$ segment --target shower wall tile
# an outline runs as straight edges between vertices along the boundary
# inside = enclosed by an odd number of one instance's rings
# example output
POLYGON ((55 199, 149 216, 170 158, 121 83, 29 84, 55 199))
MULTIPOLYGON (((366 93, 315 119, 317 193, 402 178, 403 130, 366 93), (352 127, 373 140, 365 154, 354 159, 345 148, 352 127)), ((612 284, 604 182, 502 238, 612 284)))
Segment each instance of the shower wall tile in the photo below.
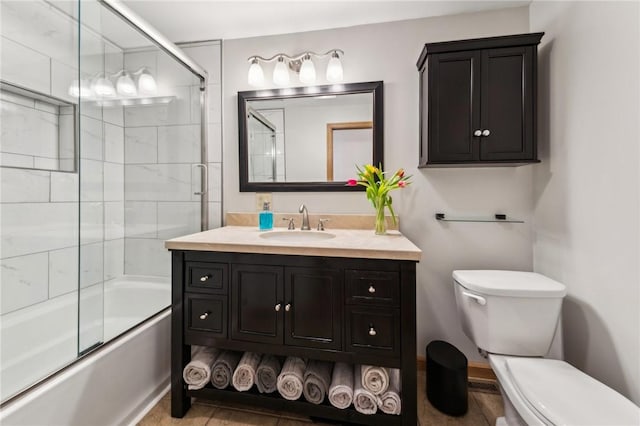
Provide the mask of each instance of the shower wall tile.
POLYGON ((5 168, 0 168, 0 202, 6 203, 13 202, 49 202, 49 190, 50 172, 32 170, 5 168))
POLYGON ((117 126, 124 127, 124 108, 121 106, 112 106, 114 107, 103 108, 103 119, 105 123, 109 123, 117 126))
POLYGON ((164 240, 127 238, 125 241, 125 274, 130 275, 145 275, 169 277, 171 264, 170 252, 164 248, 164 240))
POLYGON ((222 202, 208 202, 208 229, 213 229, 218 228, 222 226, 222 202))
POLYGON ((80 202, 80 240, 81 244, 85 244, 89 243, 102 241, 104 237, 104 202, 80 202))
POLYGON ((192 186, 191 166, 187 164, 159 164, 155 165, 125 165, 125 173, 127 180, 125 187, 125 201, 193 201, 197 196, 193 195, 194 188, 199 188, 199 184, 196 181, 192 186))
POLYGON ((81 166, 80 198, 81 201, 103 201, 103 162, 92 160, 80 160, 81 166))
POLYGON ((221 123, 221 109, 222 105, 221 92, 221 86, 219 85, 210 84, 207 86, 208 96, 207 115, 209 124, 221 123))
POLYGON ((202 118, 201 110, 200 106, 201 102, 200 95, 200 84, 190 86, 190 122, 193 124, 198 124, 201 122, 202 118))
POLYGON ((51 170, 55 170, 59 169, 59 160, 57 159, 48 158, 40 157, 34 157, 34 168, 39 169, 51 170))
POLYGON ((164 240, 184 235, 200 232, 201 210, 199 202, 158 202, 158 233, 157 237, 164 240))
POLYGON ((104 252, 103 247, 103 242, 97 242, 99 243, 86 244, 80 245, 80 287, 85 288, 87 287, 103 281, 103 256, 104 252))
POLYGON ((105 161, 115 163, 124 164, 124 131, 123 127, 114 124, 104 123, 104 141, 105 145, 104 156, 105 161))
POLYGON ((118 164, 105 162, 103 166, 104 170, 104 201, 120 201, 124 200, 124 168, 123 164, 118 164))
POLYGON ((157 55, 157 71, 156 78, 159 93, 167 93, 173 90, 174 87, 179 86, 190 86, 199 81, 197 77, 183 66, 177 62, 174 58, 160 51, 157 55))
POLYGON ((124 143, 125 160, 126 164, 157 163, 158 155, 158 131, 156 127, 140 127, 138 128, 125 128, 124 133, 125 140, 124 143))
POLYGON ((50 200, 53 202, 62 202, 66 201, 73 202, 77 202, 79 198, 79 179, 77 173, 51 172, 51 189, 50 200))
POLYGON ((104 246, 104 279, 108 280, 121 277, 124 273, 124 239, 116 239, 118 240, 105 241, 104 246))
POLYGON ((127 201, 125 204, 125 236, 128 238, 157 238, 157 202, 151 202, 127 201))
POLYGON ((16 154, 4 153, 0 152, 0 166, 20 167, 33 168, 33 157, 24 155, 16 154))
POLYGON ((0 280, 2 284, 0 288, 1 293, 0 314, 4 314, 46 300, 48 296, 48 252, 5 259, 0 262, 0 280))
POLYGON ((2 132, 0 142, 0 151, 7 153, 37 156, 51 158, 57 158, 58 152, 58 115, 2 100, 0 102, 2 109, 2 132))
POLYGON ((0 65, 0 74, 4 80, 46 94, 50 94, 50 62, 48 57, 13 41, 5 37, 0 37, 0 44, 2 45, 0 65))
POLYGON ((117 202, 105 202, 105 230, 104 228, 105 236, 104 235, 105 240, 111 240, 124 238, 124 228, 125 224, 124 213, 124 201, 119 201, 117 202))
POLYGON ((0 100, 12 103, 30 108, 35 108, 35 100, 31 98, 22 96, 6 91, 0 91, 0 100))
POLYGON ((79 331, 79 349, 82 351, 98 343, 103 341, 104 317, 104 284, 101 282, 80 290, 80 302, 78 323, 80 324, 79 331))
POLYGON ((201 134, 200 125, 180 125, 176 126, 164 126, 158 127, 158 163, 200 163, 201 153, 201 134))
POLYGON ((222 136, 221 125, 218 123, 214 124, 208 124, 208 139, 207 154, 208 162, 213 162, 218 163, 222 162, 222 136))
POLYGON ((133 106, 125 107, 125 127, 135 127, 165 125, 189 124, 191 116, 190 111, 190 89, 187 85, 183 87, 176 87, 172 88, 170 93, 176 96, 176 99, 167 104, 147 106, 133 106))
POLYGON ((78 234, 78 208, 76 203, 10 203, 1 205, 0 240, 0 252, 4 258, 63 248, 72 246, 77 242, 78 234))
POLYGON ((208 179, 209 177, 208 186, 209 195, 208 199, 209 201, 218 202, 222 202, 221 185, 222 174, 221 167, 221 163, 209 163, 208 166, 208 179))
POLYGON ((78 247, 75 246, 64 249, 51 251, 49 253, 49 299, 77 290, 78 284, 78 247))
POLYGON ((103 124, 101 120, 96 119, 84 116, 81 116, 80 121, 80 158, 84 159, 103 160, 103 124))
POLYGON ((78 71, 77 67, 73 67, 56 60, 51 60, 51 95, 71 102, 77 103, 78 99, 79 98, 69 95, 69 89, 74 80, 78 80, 78 71))
POLYGON ((104 43, 104 64, 105 72, 109 74, 114 74, 120 71, 124 68, 123 50, 114 46, 110 44, 104 43))

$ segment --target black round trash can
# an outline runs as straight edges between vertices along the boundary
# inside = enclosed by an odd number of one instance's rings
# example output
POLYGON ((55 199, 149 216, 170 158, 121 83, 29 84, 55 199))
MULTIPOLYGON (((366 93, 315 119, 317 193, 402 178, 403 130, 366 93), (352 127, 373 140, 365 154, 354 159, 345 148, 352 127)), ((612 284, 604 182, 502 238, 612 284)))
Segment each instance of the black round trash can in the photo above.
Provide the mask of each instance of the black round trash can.
POLYGON ((453 416, 462 416, 468 411, 468 390, 467 359, 465 355, 452 345, 444 341, 436 340, 429 343, 426 348, 426 384, 427 396, 432 405, 443 413, 453 416))

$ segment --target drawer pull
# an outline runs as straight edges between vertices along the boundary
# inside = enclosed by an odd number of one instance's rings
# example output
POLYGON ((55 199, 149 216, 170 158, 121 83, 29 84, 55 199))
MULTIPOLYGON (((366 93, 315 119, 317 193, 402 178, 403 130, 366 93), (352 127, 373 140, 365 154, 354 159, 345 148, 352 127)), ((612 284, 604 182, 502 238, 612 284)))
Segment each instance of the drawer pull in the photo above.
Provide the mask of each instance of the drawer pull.
POLYGON ((206 312, 202 314, 198 317, 202 320, 204 320, 209 316, 210 312, 206 312))
POLYGON ((486 137, 490 135, 491 134, 490 130, 486 129, 482 131, 482 136, 486 137))
POLYGON ((290 305, 289 303, 285 305, 285 311, 288 312, 291 310, 291 303, 290 305))
POLYGON ((371 292, 372 294, 376 292, 376 289, 375 288, 371 283, 368 290, 370 294, 371 292))
POLYGON ((208 275, 201 276, 200 279, 201 282, 206 282, 210 277, 210 275, 206 274, 208 275))
POLYGON ((367 333, 371 336, 376 336, 377 333, 373 325, 370 325, 369 332, 367 333))
POLYGON ((281 309, 281 303, 277 303, 279 304, 275 305, 275 308, 274 308, 276 312, 279 312, 281 309))

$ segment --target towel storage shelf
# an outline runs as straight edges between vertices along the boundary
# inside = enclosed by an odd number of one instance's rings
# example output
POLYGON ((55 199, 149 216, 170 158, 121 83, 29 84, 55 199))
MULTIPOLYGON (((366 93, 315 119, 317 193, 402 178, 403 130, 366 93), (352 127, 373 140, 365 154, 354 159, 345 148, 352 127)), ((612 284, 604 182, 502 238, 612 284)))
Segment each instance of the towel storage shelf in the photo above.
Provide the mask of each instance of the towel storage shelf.
POLYGON ((182 417, 190 407, 190 397, 236 402, 294 412, 314 417, 367 425, 417 425, 415 266, 416 261, 313 256, 302 256, 185 250, 172 250, 172 417, 182 417), (190 359, 191 345, 212 346, 222 349, 255 352, 358 364, 370 364, 401 369, 402 414, 398 416, 384 414, 364 415, 351 408, 340 410, 326 403, 315 405, 302 400, 288 401, 275 394, 260 394, 254 389, 247 392, 215 389, 211 386, 195 391, 188 391, 182 379, 183 369, 190 359))

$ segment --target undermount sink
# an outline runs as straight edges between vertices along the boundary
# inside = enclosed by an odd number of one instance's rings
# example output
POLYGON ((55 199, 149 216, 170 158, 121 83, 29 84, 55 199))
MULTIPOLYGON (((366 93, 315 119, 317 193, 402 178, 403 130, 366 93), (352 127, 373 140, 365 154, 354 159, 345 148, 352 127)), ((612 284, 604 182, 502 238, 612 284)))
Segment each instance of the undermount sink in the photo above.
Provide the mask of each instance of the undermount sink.
POLYGON ((336 235, 323 231, 303 231, 288 230, 284 231, 272 231, 260 234, 260 237, 269 240, 285 242, 310 242, 326 240, 334 238, 336 235))

